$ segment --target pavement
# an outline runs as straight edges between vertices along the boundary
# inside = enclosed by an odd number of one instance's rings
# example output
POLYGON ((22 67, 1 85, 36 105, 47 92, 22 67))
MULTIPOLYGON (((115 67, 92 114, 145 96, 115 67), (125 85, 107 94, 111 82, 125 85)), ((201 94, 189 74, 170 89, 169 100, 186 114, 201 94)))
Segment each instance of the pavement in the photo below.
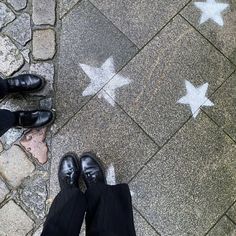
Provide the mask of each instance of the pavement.
POLYGON ((46 87, 38 93, 8 97, 1 101, 0 108, 13 110, 42 108, 56 110, 57 117, 54 124, 47 129, 35 130, 10 129, 0 140, 0 236, 39 236, 50 205, 59 190, 57 171, 59 160, 64 153, 74 151, 79 155, 86 151, 96 152, 106 167, 108 184, 114 184, 124 182, 129 184, 132 194, 135 224, 138 236, 146 235, 151 236, 236 236, 236 230, 236 41, 236 2, 232 0, 164 0, 155 1, 69 0, 1 0, 0 5, 0 75, 4 78, 23 73, 33 73, 45 77, 47 81, 46 87))

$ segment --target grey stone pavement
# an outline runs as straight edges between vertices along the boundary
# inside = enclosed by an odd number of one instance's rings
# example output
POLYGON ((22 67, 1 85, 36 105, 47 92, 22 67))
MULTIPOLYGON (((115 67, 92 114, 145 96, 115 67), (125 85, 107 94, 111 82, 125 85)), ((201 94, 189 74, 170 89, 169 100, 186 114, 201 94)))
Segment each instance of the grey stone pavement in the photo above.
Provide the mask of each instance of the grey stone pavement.
POLYGON ((0 147, 0 236, 39 236, 50 205, 58 192, 57 168, 61 156, 68 151, 74 151, 79 155, 85 151, 95 151, 106 166, 108 183, 113 184, 123 182, 128 183, 132 193, 135 223, 138 236, 148 235, 175 236, 236 236, 236 56, 236 0, 155 0, 136 1, 126 0, 0 0, 0 76, 4 78, 23 73, 35 73, 46 78, 47 84, 43 91, 26 96, 20 95, 5 98, 0 104, 0 108, 13 110, 42 108, 55 110, 57 115, 55 123, 49 129, 33 130, 12 129, 1 138, 0 147))

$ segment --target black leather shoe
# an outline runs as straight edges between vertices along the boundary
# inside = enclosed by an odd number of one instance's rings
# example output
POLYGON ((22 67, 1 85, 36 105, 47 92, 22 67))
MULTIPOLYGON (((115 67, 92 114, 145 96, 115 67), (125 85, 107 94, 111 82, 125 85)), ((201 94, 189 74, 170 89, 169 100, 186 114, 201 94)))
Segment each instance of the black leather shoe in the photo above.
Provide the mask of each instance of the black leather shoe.
POLYGON ((93 184, 100 183, 101 183, 105 184, 106 182, 105 176, 104 174, 102 165, 99 163, 98 159, 95 154, 91 153, 85 153, 81 156, 80 161, 80 163, 81 173, 84 181, 87 187, 87 188, 93 184))
POLYGON ((8 93, 29 92, 35 92, 40 90, 44 87, 45 83, 45 80, 42 78, 38 76, 30 74, 24 74, 11 78, 9 78, 7 79, 8 93))
POLYGON ((63 189, 75 187, 79 187, 79 182, 80 170, 77 155, 73 153, 67 153, 69 154, 65 154, 62 158, 59 165, 58 176, 59 181, 60 185, 60 188, 63 189))
POLYGON ((53 122, 54 118, 54 116, 53 112, 45 110, 36 110, 34 111, 18 111, 14 112, 14 113, 16 117, 16 121, 15 125, 16 127, 25 128, 38 128, 43 127, 49 125, 53 122))

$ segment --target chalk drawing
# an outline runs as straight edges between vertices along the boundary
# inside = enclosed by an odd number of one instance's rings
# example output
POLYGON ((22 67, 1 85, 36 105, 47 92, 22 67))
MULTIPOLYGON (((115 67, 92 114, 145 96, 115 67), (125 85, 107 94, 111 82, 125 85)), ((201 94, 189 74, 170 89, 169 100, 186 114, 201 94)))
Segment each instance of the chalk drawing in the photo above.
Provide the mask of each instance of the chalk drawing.
POLYGON ((203 106, 212 106, 214 105, 206 96, 207 91, 209 86, 207 82, 199 87, 194 87, 190 82, 186 80, 185 83, 187 93, 185 96, 178 100, 178 103, 185 104, 189 105, 194 118, 196 118, 200 111, 200 108, 203 106))
POLYGON ((81 67, 90 79, 91 81, 88 87, 83 91, 82 95, 85 96, 90 96, 94 95, 100 90, 101 90, 97 97, 102 98, 103 98, 109 103, 113 106, 115 105, 115 101, 116 97, 115 93, 116 89, 128 84, 132 81, 120 75, 114 75, 116 74, 115 70, 114 61, 112 57, 109 57, 100 68, 92 67, 88 65, 82 64, 80 64, 81 67), (106 89, 106 91, 102 90, 101 89, 107 84, 106 89), (110 82, 108 81, 113 77, 114 77, 110 82))
POLYGON ((217 2, 214 0, 206 0, 206 2, 196 2, 194 3, 196 7, 200 9, 202 12, 202 14, 200 20, 200 24, 204 23, 210 19, 217 23, 218 25, 223 26, 224 24, 222 13, 227 7, 228 9, 229 4, 225 3, 221 3, 217 2))
POLYGON ((111 164, 108 168, 106 172, 106 180, 108 185, 116 185, 116 180, 115 169, 113 165, 111 164))
POLYGON ((130 190, 131 197, 134 197, 135 196, 135 192, 134 192, 130 190))

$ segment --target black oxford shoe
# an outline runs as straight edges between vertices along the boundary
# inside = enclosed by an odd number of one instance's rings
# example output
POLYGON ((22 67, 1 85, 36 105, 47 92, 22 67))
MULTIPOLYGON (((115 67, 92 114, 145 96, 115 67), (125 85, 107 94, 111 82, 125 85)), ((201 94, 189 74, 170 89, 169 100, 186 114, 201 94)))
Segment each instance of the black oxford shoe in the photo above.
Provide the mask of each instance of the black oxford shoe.
POLYGON ((95 154, 91 153, 85 153, 81 156, 80 161, 80 166, 83 179, 87 187, 87 188, 93 184, 100 183, 106 184, 105 176, 104 174, 102 165, 99 163, 98 159, 95 154))
POLYGON ((61 190, 62 189, 71 188, 75 187, 79 187, 79 182, 80 170, 77 155, 73 153, 67 153, 69 154, 65 154, 62 158, 59 165, 58 176, 59 181, 61 190))
POLYGON ((40 90, 44 87, 45 83, 45 80, 42 78, 38 76, 30 74, 23 74, 21 75, 7 79, 8 93, 12 93, 29 92, 35 92, 40 90))
POLYGON ((53 122, 54 118, 54 116, 53 112, 45 110, 36 110, 34 111, 18 111, 14 112, 14 113, 16 117, 16 122, 15 126, 17 127, 24 128, 38 128, 43 127, 49 125, 53 122))

